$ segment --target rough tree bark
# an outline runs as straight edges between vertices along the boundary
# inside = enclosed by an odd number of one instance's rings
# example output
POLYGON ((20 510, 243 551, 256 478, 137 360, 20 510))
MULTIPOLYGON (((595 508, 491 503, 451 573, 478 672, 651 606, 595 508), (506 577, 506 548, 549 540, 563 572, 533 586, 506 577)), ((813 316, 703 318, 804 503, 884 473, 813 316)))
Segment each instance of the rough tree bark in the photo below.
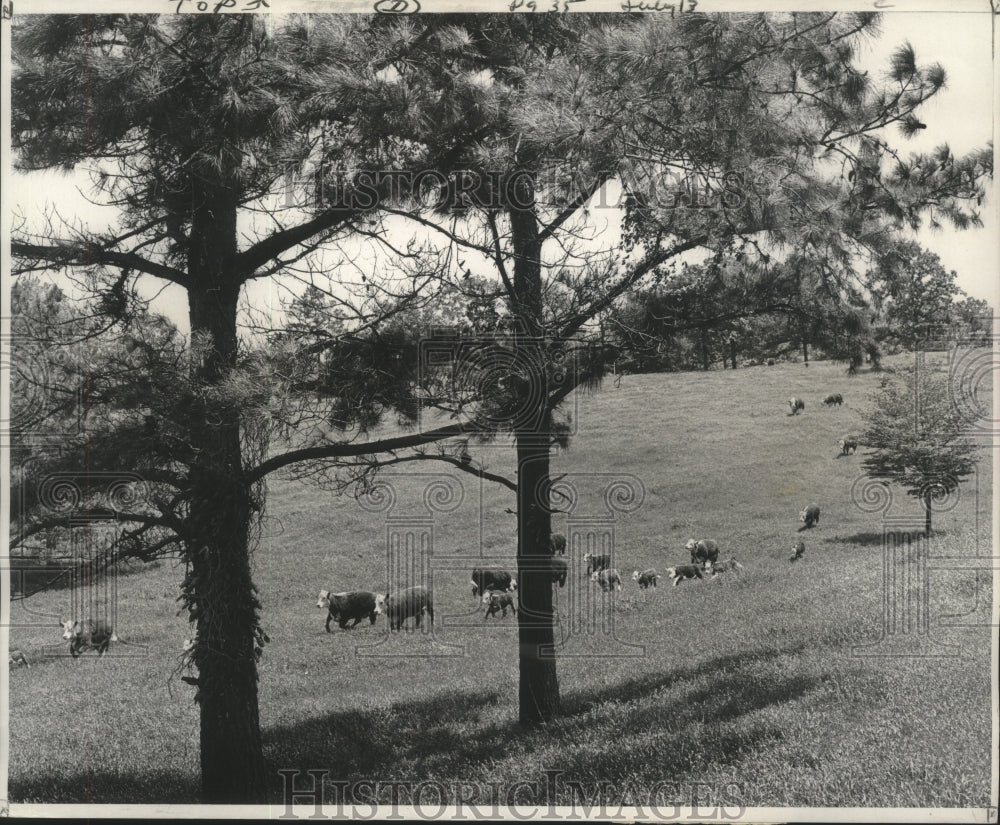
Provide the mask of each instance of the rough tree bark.
MULTIPOLYGON (((514 428, 518 468, 517 492, 518 552, 519 722, 529 727, 553 718, 559 711, 559 693, 554 645, 552 584, 549 564, 551 521, 548 498, 551 422, 542 332, 541 244, 536 216, 533 208, 510 209, 512 244, 515 255, 513 279, 514 313, 519 326, 515 331, 515 347, 520 350, 518 362, 528 366, 518 410, 520 414, 514 428)), ((517 204, 534 203, 530 181, 522 177, 517 195, 517 204)))
MULTIPOLYGON (((192 616, 197 622, 197 643, 193 656, 199 672, 197 699, 201 707, 201 747, 202 801, 208 803, 254 803, 266 800, 266 775, 260 731, 255 650, 258 603, 251 576, 249 530, 254 513, 251 492, 243 477, 239 411, 206 399, 192 413, 192 445, 200 459, 190 468, 191 506, 187 526, 191 537, 187 545, 190 566, 186 585, 192 616)), ((188 290, 192 339, 206 337, 211 344, 192 368, 198 386, 209 387, 218 383, 237 362, 237 305, 242 282, 230 271, 237 249, 236 221, 237 205, 233 191, 221 186, 207 192, 194 210, 188 267, 194 287, 188 290)))

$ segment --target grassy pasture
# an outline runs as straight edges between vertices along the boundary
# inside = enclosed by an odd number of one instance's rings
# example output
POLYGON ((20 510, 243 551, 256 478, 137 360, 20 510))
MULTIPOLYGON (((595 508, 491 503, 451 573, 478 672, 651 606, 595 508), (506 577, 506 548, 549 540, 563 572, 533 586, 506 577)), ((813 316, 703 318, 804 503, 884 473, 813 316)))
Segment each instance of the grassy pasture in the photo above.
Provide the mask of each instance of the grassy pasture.
MULTIPOLYGON (((615 522, 615 550, 626 588, 612 598, 598 597, 577 567, 557 596, 565 630, 573 610, 592 609, 613 620, 617 641, 602 633, 569 635, 559 668, 564 715, 543 729, 524 733, 517 726, 516 624, 511 617, 484 622, 470 591, 468 571, 475 556, 513 568, 515 529, 510 491, 459 473, 463 502, 434 521, 436 631, 387 635, 385 620, 327 634, 315 602, 319 588, 381 590, 386 580, 386 518, 300 482, 272 480, 262 545, 253 558, 270 643, 260 666, 260 701, 266 753, 272 768, 328 769, 332 780, 538 781, 546 770, 561 770, 556 801, 574 802, 571 782, 639 789, 670 782, 666 800, 689 805, 697 782, 705 804, 761 806, 985 806, 990 800, 990 572, 973 570, 973 556, 991 553, 992 456, 989 449, 953 509, 936 515, 932 555, 970 558, 970 569, 930 569, 928 593, 932 640, 954 646, 949 658, 852 657, 852 647, 879 639, 882 613, 882 517, 851 502, 862 456, 837 457, 839 437, 859 430, 859 413, 879 376, 845 377, 843 365, 815 362, 702 373, 629 376, 577 399, 571 448, 554 456, 553 470, 577 486, 580 512, 602 513, 597 474, 634 474, 645 489, 642 505, 615 522), (683 546, 688 537, 713 537, 747 567, 742 573, 639 592, 630 571, 687 561, 683 546), (823 508, 818 527, 799 533, 798 510, 813 500, 823 508), (842 392, 844 407, 827 409, 820 402, 828 392, 842 392), (806 558, 790 565, 790 545, 802 536, 806 558), (805 398, 804 414, 788 416, 788 396, 805 398)), ((177 678, 181 643, 192 631, 176 613, 181 567, 166 563, 118 582, 118 635, 125 641, 101 661, 92 653, 71 661, 54 623, 71 608, 67 591, 42 593, 12 607, 11 646, 25 650, 33 667, 10 669, 10 796, 14 802, 191 802, 198 788, 198 716, 192 689, 177 678)), ((431 462, 391 478, 399 498, 391 516, 419 514, 428 472, 452 474, 447 466, 431 462)), ((512 451, 503 444, 476 451, 492 470, 512 474, 512 451)), ((921 517, 920 505, 896 488, 889 515, 921 517)))

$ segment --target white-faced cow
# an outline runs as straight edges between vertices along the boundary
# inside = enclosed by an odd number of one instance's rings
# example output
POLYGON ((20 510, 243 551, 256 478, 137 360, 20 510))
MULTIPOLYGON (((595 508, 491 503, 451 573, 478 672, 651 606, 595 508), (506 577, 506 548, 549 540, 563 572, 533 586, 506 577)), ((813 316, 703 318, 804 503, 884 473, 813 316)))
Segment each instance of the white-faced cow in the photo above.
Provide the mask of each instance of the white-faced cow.
POLYGON ((9 652, 9 665, 31 667, 24 653, 19 649, 11 649, 9 652))
POLYGON ((325 627, 329 633, 331 620, 337 621, 340 629, 353 629, 365 618, 369 618, 371 626, 375 624, 377 615, 376 604, 377 598, 376 594, 368 591, 352 591, 336 593, 331 593, 327 590, 320 590, 316 608, 324 608, 328 610, 325 627), (354 620, 348 628, 347 622, 354 620))
POLYGON ((792 547, 792 555, 790 558, 791 562, 797 561, 803 557, 805 549, 804 541, 799 540, 794 543, 792 547))
POLYGON ((433 625, 433 610, 432 595, 428 588, 421 586, 416 586, 394 592, 385 597, 385 600, 376 606, 377 612, 384 612, 389 622, 390 630, 397 630, 401 628, 404 621, 411 617, 415 618, 415 627, 421 627, 422 614, 426 611, 433 625))
POLYGON ((484 620, 502 611, 502 617, 506 617, 508 607, 516 617, 516 609, 514 599, 514 595, 508 591, 489 591, 482 596, 482 603, 488 606, 484 616, 484 620))
POLYGON ((516 590, 517 584, 512 574, 499 568, 477 568, 472 569, 471 579, 473 596, 477 597, 493 590, 498 591, 511 591, 516 590))
POLYGON ((696 540, 690 538, 685 545, 685 548, 690 554, 691 563, 703 566, 717 561, 719 556, 719 548, 716 541, 709 539, 696 540))
POLYGON ((841 455, 847 455, 851 452, 856 452, 858 445, 858 441, 856 437, 851 435, 846 435, 840 440, 839 444, 841 452, 841 455))
POLYGON ((843 401, 843 396, 838 393, 834 393, 826 396, 823 401, 824 405, 829 406, 838 405, 836 406, 842 405, 843 401))
POLYGON ((800 513, 800 520, 805 524, 805 528, 811 528, 818 523, 820 515, 820 507, 814 503, 806 506, 800 513))
POLYGON ((623 586, 621 578, 617 569, 611 568, 604 568, 600 570, 596 570, 591 573, 591 581, 598 583, 601 587, 602 591, 621 590, 623 586))
POLYGON ((70 653, 75 659, 82 652, 93 649, 101 656, 106 652, 111 641, 119 641, 110 623, 102 619, 87 619, 82 621, 64 620, 60 623, 63 629, 63 639, 70 641, 70 653))
POLYGON ((642 589, 646 589, 649 587, 656 587, 659 575, 655 569, 648 569, 642 572, 635 570, 632 575, 632 578, 638 585, 642 589))
POLYGON ((689 565, 680 565, 668 568, 666 572, 667 577, 671 579, 673 586, 677 586, 684 579, 704 578, 701 566, 694 564, 689 565))
POLYGON ((788 402, 791 409, 790 415, 796 415, 800 411, 804 412, 805 404, 803 400, 796 397, 791 397, 788 402))

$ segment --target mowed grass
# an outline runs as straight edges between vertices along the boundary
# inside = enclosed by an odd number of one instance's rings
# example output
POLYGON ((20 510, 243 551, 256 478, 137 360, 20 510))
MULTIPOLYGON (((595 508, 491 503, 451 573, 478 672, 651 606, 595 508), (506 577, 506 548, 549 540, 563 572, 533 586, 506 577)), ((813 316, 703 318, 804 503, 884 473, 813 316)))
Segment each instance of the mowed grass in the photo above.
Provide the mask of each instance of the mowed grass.
MULTIPOLYGON (((540 730, 522 731, 517 724, 516 619, 484 619, 470 593, 469 570, 477 557, 514 568, 515 537, 512 493, 432 461, 389 477, 398 494, 392 516, 425 514, 422 497, 433 472, 454 476, 463 491, 460 505, 433 522, 436 632, 387 635, 385 620, 327 634, 315 602, 319 588, 382 590, 386 581, 387 518, 301 482, 272 480, 262 543, 253 560, 269 644, 260 667, 260 708, 269 768, 327 769, 330 780, 435 780, 443 782, 545 782, 544 771, 559 771, 555 800, 567 805, 602 782, 637 795, 656 785, 660 801, 754 806, 983 806, 989 804, 990 752, 991 455, 989 449, 953 509, 936 515, 931 555, 969 558, 929 572, 930 642, 950 645, 950 657, 855 657, 856 647, 877 641, 882 633, 882 513, 860 510, 850 492, 861 476, 861 456, 837 457, 839 437, 860 430, 860 412, 880 377, 868 372, 849 380, 841 364, 814 362, 701 373, 630 376, 577 399, 571 448, 554 455, 553 469, 578 491, 575 516, 609 516, 600 492, 613 477, 630 474, 643 485, 642 505, 615 518, 615 552, 626 588, 601 598, 575 565, 558 597, 562 646, 558 668, 564 714, 540 730), (689 537, 711 537, 746 566, 740 574, 638 591, 630 571, 685 562, 684 543, 689 537), (799 510, 813 500, 823 508, 818 528, 800 532, 799 510), (827 410, 820 402, 828 392, 842 392, 845 406, 827 410), (788 396, 805 398, 805 414, 788 416, 788 396), (790 565, 791 544, 805 540, 805 559, 790 565)), ((26 651, 33 667, 10 669, 10 796, 16 802, 191 802, 198 795, 199 721, 192 688, 178 679, 179 653, 191 627, 175 613, 182 567, 166 563, 118 582, 118 632, 124 641, 101 661, 92 653, 69 660, 54 622, 71 610, 68 591, 41 594, 14 606, 11 645, 26 651)), ((502 444, 476 451, 493 471, 512 474, 512 450, 502 444)), ((918 503, 895 488, 889 517, 922 517, 918 503)), ((567 531, 567 516, 560 515, 553 529, 567 531)))

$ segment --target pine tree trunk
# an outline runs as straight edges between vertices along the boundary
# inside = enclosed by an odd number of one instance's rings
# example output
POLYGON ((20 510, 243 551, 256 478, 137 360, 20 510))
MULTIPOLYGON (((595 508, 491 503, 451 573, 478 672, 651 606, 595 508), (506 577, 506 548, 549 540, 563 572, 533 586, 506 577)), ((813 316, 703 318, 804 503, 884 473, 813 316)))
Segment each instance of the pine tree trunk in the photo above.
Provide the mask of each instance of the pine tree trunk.
POLYGON ((736 358, 737 348, 735 340, 731 339, 730 342, 730 357, 731 365, 732 369, 736 370, 736 358))
POLYGON ((549 439, 533 437, 529 434, 519 434, 517 441, 518 477, 518 583, 519 599, 518 626, 520 675, 519 686, 519 720, 522 725, 531 726, 552 718, 559 713, 559 697, 554 642, 552 582, 548 562, 551 555, 549 541, 551 517, 538 492, 547 490, 549 471, 549 439))
MULTIPOLYGON (((518 562, 519 720, 522 725, 532 726, 552 718, 559 713, 559 693, 554 645, 552 582, 549 564, 551 516, 548 507, 551 425, 542 323, 541 242, 538 237, 538 226, 533 208, 511 208, 510 213, 512 242, 515 254, 513 283, 514 293, 514 313, 520 327, 515 331, 515 345, 522 353, 519 362, 530 366, 522 395, 523 403, 518 405, 519 419, 514 428, 518 467, 517 496, 518 530, 518 562)), ((518 203, 522 205, 534 200, 530 189, 519 192, 518 203)), ((521 186, 531 187, 523 177, 521 186)))
MULTIPOLYGON (((254 513, 251 492, 241 479, 243 470, 239 410, 205 399, 191 414, 191 442, 198 458, 190 469, 192 499, 186 526, 190 536, 187 545, 190 566, 185 586, 198 635, 193 657, 198 670, 198 700, 201 711, 201 749, 202 801, 208 803, 257 803, 266 801, 266 776, 259 717, 255 652, 258 602, 251 576, 249 530, 254 513)), ((188 265, 193 284, 188 293, 192 340, 209 342, 192 367, 199 386, 216 385, 237 362, 237 306, 241 284, 227 272, 236 250, 236 204, 221 187, 195 206, 188 265)))
POLYGON ((807 340, 803 337, 802 344, 803 358, 806 366, 808 366, 809 360, 808 344, 807 340))
POLYGON ((704 372, 709 370, 709 355, 707 341, 707 333, 702 330, 701 337, 701 352, 704 372))
POLYGON ((925 536, 930 537, 932 530, 932 512, 931 508, 932 502, 932 495, 930 491, 924 493, 925 521, 925 536))

